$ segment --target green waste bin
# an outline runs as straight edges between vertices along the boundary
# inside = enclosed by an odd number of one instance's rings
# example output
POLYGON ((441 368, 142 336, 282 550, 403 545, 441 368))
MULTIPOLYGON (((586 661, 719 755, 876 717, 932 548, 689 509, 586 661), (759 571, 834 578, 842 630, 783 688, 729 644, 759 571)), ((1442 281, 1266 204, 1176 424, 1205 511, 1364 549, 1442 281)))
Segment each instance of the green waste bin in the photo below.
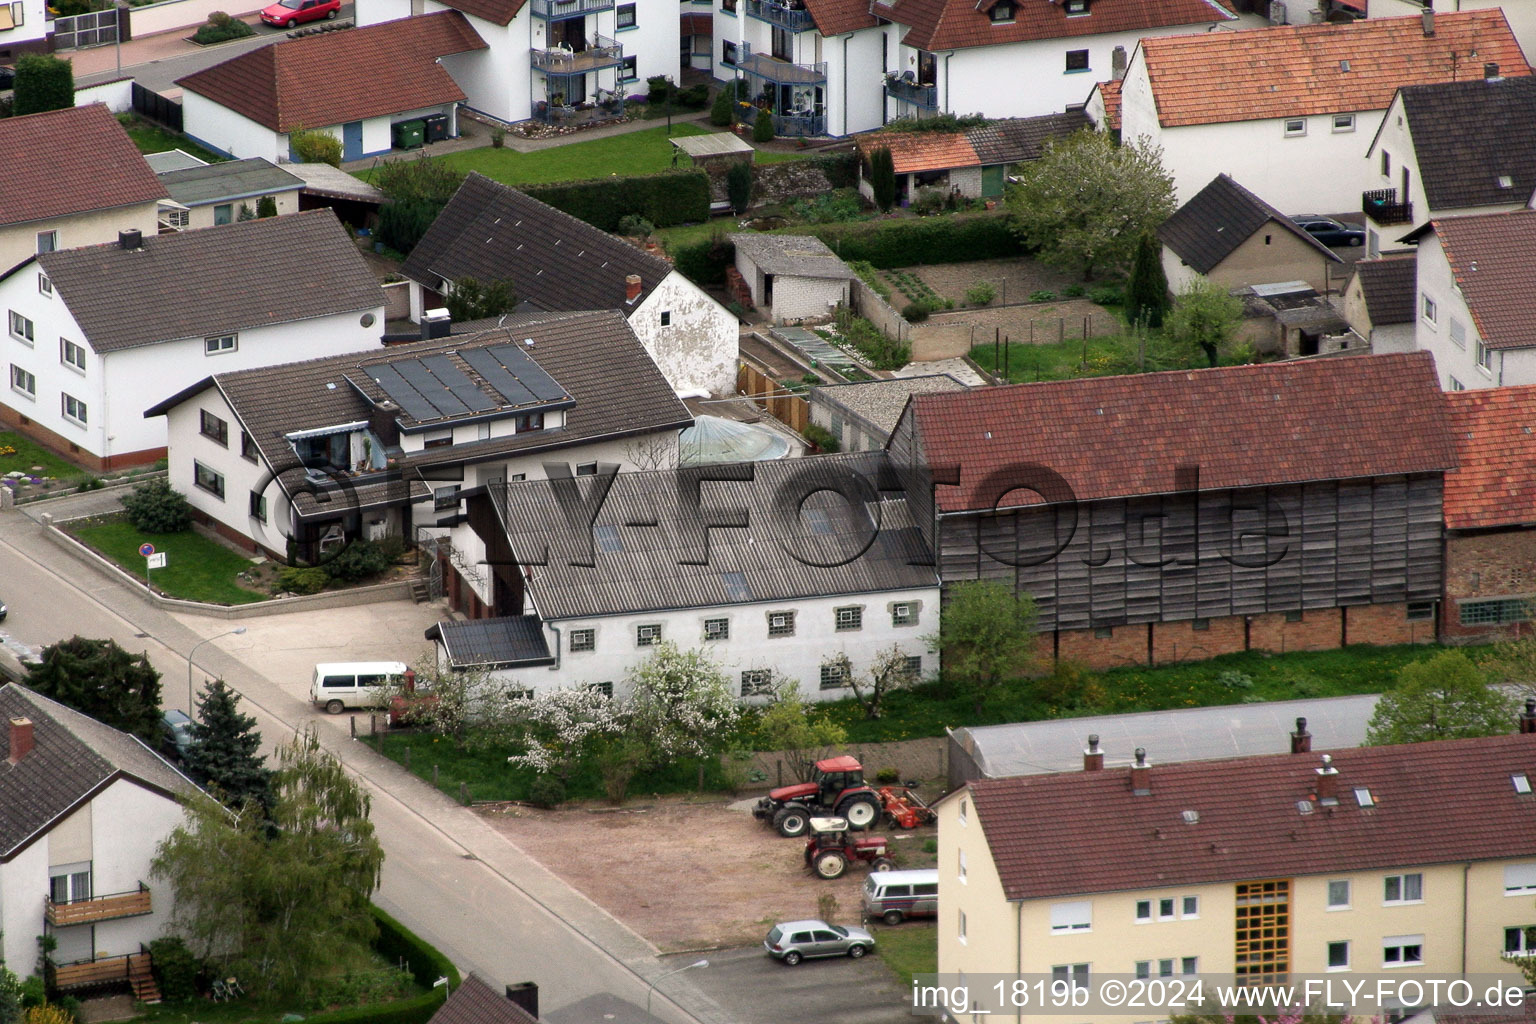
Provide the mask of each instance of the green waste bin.
POLYGON ((392 127, 392 138, 393 148, 405 150, 419 148, 423 145, 425 132, 423 120, 417 119, 394 123, 392 127))

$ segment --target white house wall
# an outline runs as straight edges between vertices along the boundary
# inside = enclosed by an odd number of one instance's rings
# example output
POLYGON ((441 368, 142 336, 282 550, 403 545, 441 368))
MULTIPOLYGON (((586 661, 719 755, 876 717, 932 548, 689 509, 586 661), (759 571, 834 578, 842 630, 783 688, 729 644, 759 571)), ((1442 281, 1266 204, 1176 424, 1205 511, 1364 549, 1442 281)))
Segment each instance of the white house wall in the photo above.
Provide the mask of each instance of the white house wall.
POLYGON ((1491 366, 1486 369, 1477 364, 1477 330, 1446 259, 1437 234, 1428 234, 1419 243, 1417 261, 1417 287, 1414 328, 1416 349, 1432 352, 1443 390, 1476 389, 1501 385, 1536 384, 1536 350, 1493 351, 1491 355, 1491 366), (1425 296, 1435 303, 1434 321, 1425 316, 1425 296), (1465 341, 1459 344, 1452 338, 1455 325, 1463 329, 1465 341))
POLYGON ((714 395, 735 393, 739 346, 739 325, 735 316, 677 271, 672 271, 627 317, 629 324, 670 385, 679 392, 704 390, 714 395), (671 313, 669 326, 661 326, 661 312, 671 313))
POLYGON ((5 355, 5 378, 0 387, 0 403, 87 452, 102 457, 108 448, 108 421, 103 408, 105 360, 87 348, 83 371, 62 362, 62 339, 83 345, 86 339, 57 289, 51 296, 43 293, 38 286, 42 268, 35 262, 22 267, 0 284, 0 308, 18 313, 34 322, 34 339, 30 346, 9 331, 9 315, 0 343, 5 355), (86 403, 86 425, 63 419, 62 396, 66 394, 86 403), (12 387, 12 366, 19 367, 36 377, 35 398, 30 398, 12 387))
POLYGON ((865 29, 824 40, 822 47, 828 67, 828 133, 836 135, 847 135, 874 129, 884 124, 884 89, 885 35, 880 29, 865 29))
POLYGON ((40 45, 48 35, 51 23, 46 16, 46 0, 23 0, 21 23, 10 29, 0 32, 0 61, 11 63, 24 53, 44 51, 47 47, 40 45))
POLYGON ((847 688, 821 690, 820 671, 824 658, 846 653, 855 673, 866 673, 879 653, 896 644, 905 656, 922 657, 924 677, 937 674, 938 660, 923 638, 937 628, 939 589, 935 587, 884 593, 828 597, 555 621, 545 634, 553 653, 557 642, 563 645, 557 666, 508 672, 505 676, 532 690, 611 681, 616 697, 625 693, 625 675, 652 653, 652 648, 636 646, 636 626, 660 623, 663 637, 683 648, 702 648, 727 674, 734 692, 740 694, 742 672, 771 669, 777 679, 796 679, 807 700, 840 699, 849 695, 847 688), (768 613, 794 610, 796 615, 795 636, 768 637, 768 613), (862 629, 840 632, 835 629, 835 608, 862 606, 862 629), (918 616, 911 625, 893 627, 890 605, 903 602, 919 604, 918 616), (728 618, 730 639, 704 642, 703 621, 708 618, 728 618), (571 630, 588 628, 595 630, 595 650, 588 652, 569 651, 571 630))
POLYGON ((37 956, 36 936, 42 933, 42 908, 49 891, 47 842, 45 838, 36 842, 0 866, 0 958, 17 970, 18 975, 28 973, 37 956))
POLYGON ((0 231, 0 273, 36 254, 38 233, 46 231, 57 231, 57 249, 66 249, 117 241, 118 231, 137 230, 148 236, 158 231, 157 213, 158 204, 154 201, 109 209, 9 226, 0 231))
POLYGON ((848 304, 850 284, 847 280, 779 275, 774 275, 772 316, 777 323, 827 318, 837 306, 848 304))
POLYGON ((188 137, 217 153, 237 159, 260 157, 274 163, 288 160, 287 137, 192 91, 185 91, 182 98, 184 130, 188 137))
MULTIPOLYGON (((1111 78, 1111 52, 1120 45, 1129 55, 1139 38, 1188 33, 1199 28, 1177 25, 1171 28, 973 47, 937 55, 937 83, 940 108, 957 114, 980 112, 991 118, 1035 116, 1061 112, 1086 103, 1095 83, 1111 78), (1067 51, 1089 50, 1089 71, 1065 72, 1067 51)), ((902 47, 902 70, 916 70, 916 51, 902 47)))

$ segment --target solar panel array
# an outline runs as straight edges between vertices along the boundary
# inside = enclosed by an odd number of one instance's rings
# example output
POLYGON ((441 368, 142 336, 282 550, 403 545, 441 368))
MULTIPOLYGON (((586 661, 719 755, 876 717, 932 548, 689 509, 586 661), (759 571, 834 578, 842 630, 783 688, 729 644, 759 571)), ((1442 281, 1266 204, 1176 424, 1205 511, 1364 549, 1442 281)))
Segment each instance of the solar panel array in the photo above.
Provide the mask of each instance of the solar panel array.
POLYGON ((501 345, 462 351, 457 354, 501 397, 501 401, 486 393, 444 353, 363 366, 364 370, 411 419, 422 422, 463 417, 491 412, 497 409, 541 405, 569 398, 566 391, 517 345, 501 345))

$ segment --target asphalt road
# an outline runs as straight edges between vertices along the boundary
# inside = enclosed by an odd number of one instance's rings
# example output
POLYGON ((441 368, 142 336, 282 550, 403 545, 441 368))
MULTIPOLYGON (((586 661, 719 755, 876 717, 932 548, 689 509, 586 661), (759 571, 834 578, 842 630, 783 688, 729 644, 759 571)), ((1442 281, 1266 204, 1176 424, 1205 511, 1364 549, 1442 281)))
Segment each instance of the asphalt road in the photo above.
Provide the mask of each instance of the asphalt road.
MULTIPOLYGON (((839 1024, 896 1024, 912 1020, 909 992, 904 991, 889 970, 879 963, 879 953, 857 960, 844 957, 809 960, 790 968, 766 955, 761 946, 707 953, 709 968, 686 971, 721 1003, 736 1024, 782 1024, 789 1020, 835 1021, 839 1024), (791 1006, 799 1008, 798 1017, 785 1016, 791 1006)), ((672 970, 697 960, 698 955, 666 957, 672 970)))

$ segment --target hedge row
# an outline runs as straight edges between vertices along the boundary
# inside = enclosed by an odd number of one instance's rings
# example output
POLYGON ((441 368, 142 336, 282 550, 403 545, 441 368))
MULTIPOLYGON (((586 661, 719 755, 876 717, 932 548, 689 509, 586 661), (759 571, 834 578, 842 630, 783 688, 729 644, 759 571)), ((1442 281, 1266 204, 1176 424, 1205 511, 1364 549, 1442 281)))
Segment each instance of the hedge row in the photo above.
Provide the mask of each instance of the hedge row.
POLYGON ((832 188, 847 188, 856 187, 858 183, 859 159, 856 151, 824 155, 810 158, 809 162, 821 170, 828 180, 832 188))
POLYGON ((695 283, 701 286, 724 285, 726 268, 735 262, 734 245, 724 237, 723 232, 714 238, 701 242, 668 250, 676 270, 695 283))
POLYGON ((522 186, 522 191, 607 232, 617 231, 620 219, 633 214, 642 216, 658 228, 708 220, 711 202, 708 176, 702 170, 693 169, 638 176, 608 178, 584 181, 522 186))
POLYGON ((982 216, 966 218, 936 216, 922 218, 808 225, 802 231, 818 237, 845 261, 866 261, 880 269, 926 264, 956 263, 980 260, 1018 257, 1024 252, 1017 235, 1010 229, 1008 219, 1000 216, 982 216))
POLYGON ((448 990, 456 990, 462 981, 459 972, 446 957, 376 906, 370 906, 379 929, 373 945, 375 950, 391 963, 403 960, 417 984, 429 990, 416 997, 387 1004, 356 1007, 306 1017, 307 1024, 425 1024, 441 1006, 448 990), (433 987, 435 980, 445 976, 449 979, 446 990, 433 987))

